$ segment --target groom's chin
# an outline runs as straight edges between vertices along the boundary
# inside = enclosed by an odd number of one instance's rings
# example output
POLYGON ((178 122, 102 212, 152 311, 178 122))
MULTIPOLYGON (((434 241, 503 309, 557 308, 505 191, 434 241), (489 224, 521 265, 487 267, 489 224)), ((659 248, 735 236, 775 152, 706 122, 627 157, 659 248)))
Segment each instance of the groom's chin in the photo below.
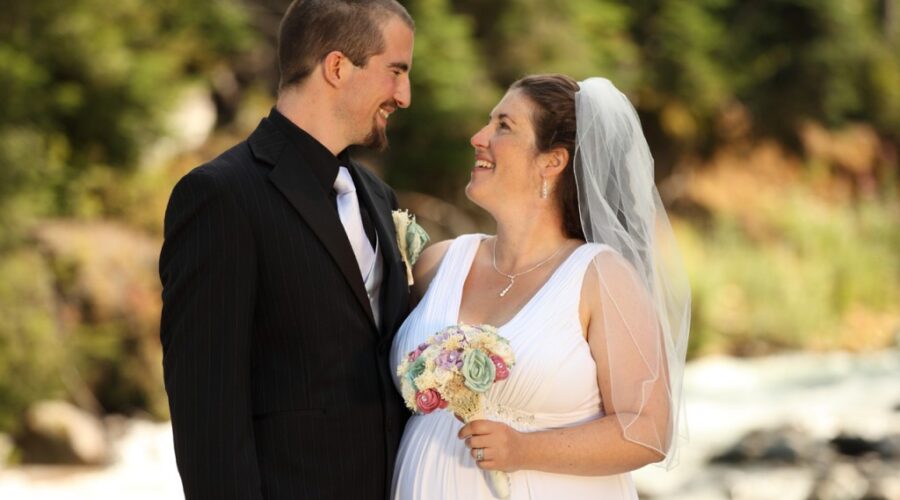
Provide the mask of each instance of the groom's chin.
POLYGON ((385 129, 375 127, 362 143, 361 146, 379 152, 383 152, 387 150, 389 145, 387 135, 385 129))

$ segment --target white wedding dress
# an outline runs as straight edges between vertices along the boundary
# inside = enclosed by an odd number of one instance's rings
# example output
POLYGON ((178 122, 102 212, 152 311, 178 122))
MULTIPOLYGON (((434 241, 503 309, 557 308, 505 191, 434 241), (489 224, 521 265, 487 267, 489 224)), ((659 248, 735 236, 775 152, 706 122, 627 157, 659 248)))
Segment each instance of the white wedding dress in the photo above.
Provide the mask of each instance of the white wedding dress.
MULTIPOLYGON (((575 426, 602 417, 595 363, 583 335, 579 311, 582 282, 588 266, 597 254, 611 249, 604 245, 588 243, 576 249, 553 273, 547 282, 511 320, 498 329, 510 341, 517 360, 508 379, 495 385, 487 394, 486 418, 503 422, 520 431, 527 432, 575 426)), ((423 500, 452 499, 469 500, 494 498, 487 476, 475 463, 464 443, 456 436, 462 425, 449 411, 436 411, 428 415, 414 415, 408 422, 402 439, 393 481, 393 498, 423 500)), ((458 321, 463 286, 480 243, 486 235, 463 235, 453 241, 424 297, 398 331, 392 347, 391 362, 395 368, 400 359, 431 335, 458 321)), ((604 499, 609 500, 638 499, 630 474, 588 477, 523 470, 510 473, 511 499, 604 499)))

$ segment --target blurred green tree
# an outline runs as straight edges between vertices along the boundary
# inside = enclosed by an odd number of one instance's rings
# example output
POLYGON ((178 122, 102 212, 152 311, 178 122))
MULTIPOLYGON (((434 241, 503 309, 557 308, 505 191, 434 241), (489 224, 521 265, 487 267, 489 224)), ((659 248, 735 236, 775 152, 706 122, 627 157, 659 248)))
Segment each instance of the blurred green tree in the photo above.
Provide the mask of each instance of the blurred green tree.
POLYGON ((501 0, 489 2, 481 0, 456 0, 453 5, 475 21, 475 37, 489 64, 488 69, 493 79, 503 87, 528 74, 558 72, 580 79, 592 76, 616 76, 617 82, 624 89, 630 89, 636 81, 640 67, 637 48, 633 43, 628 30, 631 19, 631 10, 627 3, 610 0, 501 0))
POLYGON ((415 190, 455 199, 461 194, 461 185, 473 164, 473 156, 469 141, 470 136, 485 123, 489 112, 500 96, 498 88, 488 76, 488 65, 480 55, 472 35, 473 27, 469 16, 454 13, 448 0, 413 0, 404 3, 416 21, 416 35, 412 73, 412 107, 396 115, 391 126, 392 148, 387 157, 386 177, 396 189, 415 190))
POLYGON ((67 188, 73 180, 94 165, 126 171, 137 163, 142 147, 163 133, 160 120, 175 92, 185 83, 204 77, 216 65, 249 46, 253 39, 242 6, 234 1, 168 0, 149 2, 134 0, 73 0, 64 4, 51 0, 34 0, 27 2, 3 2, 3 15, 0 19, 0 145, 0 218, 8 231, 19 211, 6 209, 7 205, 22 206, 22 201, 10 198, 40 198, 21 211, 25 213, 65 214, 74 211, 67 188))
POLYGON ((884 133, 897 141, 900 137, 900 43, 890 38, 881 1, 846 2, 839 0, 781 0, 770 2, 735 2, 723 15, 729 26, 727 67, 732 95, 750 107, 758 132, 791 141, 801 120, 811 119, 836 128, 851 120, 869 120, 884 133))

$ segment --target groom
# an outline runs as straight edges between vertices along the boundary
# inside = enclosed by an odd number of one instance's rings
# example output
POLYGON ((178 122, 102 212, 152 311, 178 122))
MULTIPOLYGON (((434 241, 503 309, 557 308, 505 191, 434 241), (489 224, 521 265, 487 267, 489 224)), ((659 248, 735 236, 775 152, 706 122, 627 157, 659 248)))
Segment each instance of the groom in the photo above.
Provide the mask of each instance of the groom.
POLYGON ((281 22, 278 52, 281 75, 277 105, 247 140, 185 176, 174 188, 165 217, 165 238, 160 259, 163 300, 161 335, 165 380, 171 412, 177 462, 187 499, 380 499, 387 495, 406 412, 391 380, 388 355, 393 334, 408 311, 408 290, 404 265, 397 249, 391 211, 398 206, 393 190, 350 159, 345 148, 355 144, 383 150, 390 114, 410 104, 409 72, 412 56, 414 23, 404 8, 394 0, 295 0, 281 22))

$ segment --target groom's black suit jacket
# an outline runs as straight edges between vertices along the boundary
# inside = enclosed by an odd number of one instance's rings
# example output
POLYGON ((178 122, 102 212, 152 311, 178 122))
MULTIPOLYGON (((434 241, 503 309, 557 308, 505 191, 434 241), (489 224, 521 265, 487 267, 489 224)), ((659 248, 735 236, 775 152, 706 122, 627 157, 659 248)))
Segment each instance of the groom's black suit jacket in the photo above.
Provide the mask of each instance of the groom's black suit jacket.
POLYGON ((185 176, 174 188, 165 217, 165 238, 160 259, 163 300, 161 335, 166 389, 169 397, 177 462, 187 499, 383 499, 390 486, 394 460, 407 413, 391 379, 388 355, 393 334, 408 312, 408 290, 405 271, 396 245, 391 210, 398 207, 393 190, 369 172, 350 162, 360 204, 367 212, 380 242, 384 268, 381 301, 381 327, 377 329, 355 257, 336 210, 301 152, 269 115, 247 140, 185 176))

